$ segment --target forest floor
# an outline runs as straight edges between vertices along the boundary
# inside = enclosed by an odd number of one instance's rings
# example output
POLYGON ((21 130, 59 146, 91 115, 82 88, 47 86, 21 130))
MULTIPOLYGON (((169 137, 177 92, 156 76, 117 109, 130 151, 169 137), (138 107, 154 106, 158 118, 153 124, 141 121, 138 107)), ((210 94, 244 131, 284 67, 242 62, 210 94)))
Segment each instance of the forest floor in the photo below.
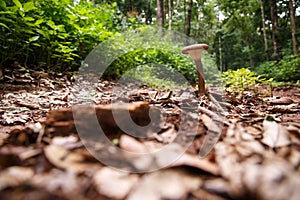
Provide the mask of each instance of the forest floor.
MULTIPOLYGON (((110 144, 91 138, 83 138, 77 132, 74 123, 74 117, 70 108, 74 101, 72 83, 65 75, 55 77, 43 72, 33 72, 27 73, 16 70, 7 72, 0 79, 0 199, 83 199, 147 199, 152 200, 167 199, 296 199, 300 198, 300 88, 296 86, 283 86, 274 88, 271 96, 264 86, 255 91, 246 91, 241 95, 219 94, 224 100, 220 103, 226 112, 220 115, 213 100, 208 96, 200 98, 193 102, 183 89, 164 91, 142 85, 137 88, 127 87, 129 102, 115 107, 108 107, 115 96, 113 90, 118 83, 100 80, 97 86, 98 93, 93 97, 96 105, 96 113, 102 116, 98 123, 106 127, 105 135, 111 140, 110 144), (130 110, 137 122, 146 124, 150 107, 159 107, 158 128, 149 126, 147 132, 143 130, 135 134, 145 134, 144 137, 137 138, 121 130, 111 118, 111 113, 105 114, 107 110, 114 109, 122 114, 124 110, 130 110), (210 130, 220 130, 220 136, 212 151, 202 159, 198 154, 210 130), (144 154, 153 156, 129 156, 124 153, 112 153, 111 146, 135 154, 144 154), (183 108, 183 102, 196 108, 193 112, 183 108), (169 145, 171 149, 159 154, 151 154, 169 145), (221 123, 215 117, 224 119, 221 123), (100 154, 100 159, 96 156, 92 153, 100 154)), ((79 112, 80 127, 88 131, 94 131, 93 123, 88 120, 89 111, 79 107, 75 112, 79 112)))

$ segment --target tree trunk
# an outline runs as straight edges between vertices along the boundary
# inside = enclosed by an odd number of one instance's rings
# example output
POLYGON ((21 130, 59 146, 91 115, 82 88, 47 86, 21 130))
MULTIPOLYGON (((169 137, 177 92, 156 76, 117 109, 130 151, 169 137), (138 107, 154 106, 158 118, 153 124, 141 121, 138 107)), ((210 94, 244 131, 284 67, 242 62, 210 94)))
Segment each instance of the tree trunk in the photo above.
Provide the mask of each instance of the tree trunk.
POLYGON ((168 0, 168 10, 169 8, 168 12, 169 10, 168 14, 169 16, 168 17, 169 19, 168 30, 172 30, 172 22, 173 12, 172 7, 173 1, 172 0, 168 0))
POLYGON ((164 27, 164 0, 157 0, 157 22, 158 26, 163 27, 164 27))
POLYGON ((275 60, 279 60, 279 47, 278 30, 278 22, 277 9, 276 0, 269 0, 271 8, 271 12, 272 28, 272 34, 273 44, 274 58, 275 60))
POLYGON ((291 21, 292 36, 293 46, 293 52, 296 57, 298 54, 298 45, 296 35, 296 30, 295 15, 294 11, 293 0, 289 0, 290 15, 291 21))
POLYGON ((193 0, 191 0, 189 1, 189 5, 188 7, 186 19, 185 24, 185 29, 184 33, 188 36, 190 36, 191 24, 192 12, 193 0))
POLYGON ((218 37, 219 47, 219 58, 220 62, 219 60, 220 67, 220 71, 223 72, 226 70, 223 68, 223 65, 222 58, 223 60, 222 55, 222 44, 221 35, 220 33, 218 37))
POLYGON ((201 28, 203 27, 200 26, 201 18, 202 14, 200 6, 198 10, 197 22, 198 26, 195 34, 195 38, 197 41, 200 36, 201 28))
POLYGON ((249 62, 251 69, 253 66, 253 60, 251 51, 252 47, 251 49, 251 44, 247 39, 248 50, 249 62))
POLYGON ((263 33, 265 48, 266 60, 269 60, 268 49, 268 43, 266 31, 265 21, 265 17, 263 4, 262 0, 260 0, 261 11, 262 21, 263 29, 263 33))
POLYGON ((146 19, 146 24, 148 25, 152 23, 152 19, 151 4, 152 0, 147 0, 147 4, 146 19))

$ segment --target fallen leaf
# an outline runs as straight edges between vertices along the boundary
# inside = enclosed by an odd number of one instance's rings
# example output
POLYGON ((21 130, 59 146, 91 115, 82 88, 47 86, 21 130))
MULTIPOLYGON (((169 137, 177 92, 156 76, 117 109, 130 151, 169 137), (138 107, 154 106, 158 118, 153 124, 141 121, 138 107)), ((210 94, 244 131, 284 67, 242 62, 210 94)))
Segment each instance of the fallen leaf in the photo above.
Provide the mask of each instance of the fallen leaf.
POLYGON ((67 194, 73 196, 72 194, 78 194, 80 190, 80 185, 78 179, 73 171, 67 170, 68 171, 64 171, 57 169, 53 169, 48 173, 35 175, 32 179, 32 183, 37 186, 46 188, 48 191, 53 192, 62 191, 67 194))
POLYGON ((289 145, 291 143, 288 130, 283 126, 279 124, 271 118, 269 120, 268 116, 263 122, 263 139, 260 141, 264 144, 272 148, 280 147, 289 145))
POLYGON ((278 99, 274 99, 270 100, 270 104, 277 105, 288 105, 294 103, 294 101, 290 98, 286 97, 282 97, 278 99))
POLYGON ((4 188, 17 186, 21 184, 26 181, 30 180, 33 177, 34 173, 33 169, 27 167, 13 166, 12 166, 0 172, 0 190, 4 189, 4 188))
POLYGON ((144 153, 148 153, 148 150, 145 145, 134 138, 125 134, 122 134, 119 140, 119 144, 122 149, 127 151, 130 152, 142 154, 144 153))
POLYGON ((164 151, 162 151, 158 154, 156 154, 156 158, 155 159, 157 163, 158 166, 164 167, 185 166, 189 166, 197 168, 215 175, 219 175, 219 170, 217 166, 213 163, 209 161, 206 159, 201 158, 197 155, 192 155, 184 152, 181 146, 177 145, 179 144, 172 143, 165 147, 164 151))
POLYGON ((245 129, 245 131, 254 136, 255 137, 260 137, 262 133, 262 131, 258 128, 251 126, 246 126, 245 129))
POLYGON ((116 170, 108 167, 104 167, 96 172, 93 177, 93 180, 96 186, 96 188, 99 193, 104 195, 110 198, 119 199, 124 199, 128 194, 133 187, 133 186, 137 184, 139 178, 137 174, 130 174, 126 172, 116 170))
POLYGON ((127 199, 130 200, 148 200, 169 199, 187 199, 188 193, 194 191, 200 187, 202 183, 202 179, 194 174, 188 171, 183 168, 171 168, 168 169, 157 171, 150 174, 145 174, 140 182, 129 195, 127 199))
POLYGON ((170 143, 176 138, 177 134, 177 133, 174 126, 171 126, 170 128, 165 131, 163 131, 163 132, 159 134, 155 134, 154 137, 160 142, 165 143, 163 144, 168 144, 170 143))
POLYGON ((49 145, 44 148, 44 152, 46 157, 49 161, 49 162, 58 167, 63 169, 70 170, 71 170, 77 173, 81 173, 85 171, 92 171, 101 167, 101 163, 97 163, 89 162, 85 161, 85 156, 82 154, 75 152, 70 151, 60 146, 54 145, 49 145))

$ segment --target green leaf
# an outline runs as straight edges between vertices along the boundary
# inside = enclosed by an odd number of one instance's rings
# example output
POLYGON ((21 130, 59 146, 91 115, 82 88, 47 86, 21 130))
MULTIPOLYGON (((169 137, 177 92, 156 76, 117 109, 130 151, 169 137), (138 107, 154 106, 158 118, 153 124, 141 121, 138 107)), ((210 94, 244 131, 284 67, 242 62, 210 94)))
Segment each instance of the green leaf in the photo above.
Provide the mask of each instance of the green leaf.
POLYGON ((39 36, 34 36, 30 38, 29 37, 29 42, 31 42, 35 41, 39 39, 39 36))
POLYGON ((44 22, 44 20, 42 19, 38 19, 35 23, 36 27, 37 26, 44 22))
POLYGON ((8 22, 14 24, 16 24, 16 22, 8 18, 2 17, 0 17, 0 21, 8 22))
POLYGON ((18 11, 21 16, 24 17, 25 17, 25 12, 24 14, 23 8, 19 8, 21 9, 18 11))
POLYGON ((9 15, 14 14, 13 12, 9 11, 0 11, 0 14, 11 14, 9 15))
POLYGON ((49 20, 48 22, 47 20, 47 25, 51 27, 53 29, 57 28, 56 27, 55 23, 53 21, 49 20))
POLYGON ((0 1, 0 7, 5 10, 6 10, 6 5, 5 1, 0 1))
POLYGON ((0 26, 2 26, 8 29, 10 28, 6 25, 2 23, 0 23, 0 26))
POLYGON ((265 119, 265 120, 270 121, 275 121, 274 117, 270 116, 267 116, 265 119))
POLYGON ((19 0, 12 0, 16 6, 20 9, 22 8, 22 5, 19 0))
POLYGON ((31 10, 36 9, 36 8, 33 1, 29 1, 31 2, 26 2, 23 7, 25 13, 26 12, 27 12, 31 10))
POLYGON ((39 47, 42 46, 40 44, 36 43, 32 43, 32 45, 39 47))
POLYGON ((32 17, 24 17, 23 19, 26 21, 34 21, 34 18, 32 17))

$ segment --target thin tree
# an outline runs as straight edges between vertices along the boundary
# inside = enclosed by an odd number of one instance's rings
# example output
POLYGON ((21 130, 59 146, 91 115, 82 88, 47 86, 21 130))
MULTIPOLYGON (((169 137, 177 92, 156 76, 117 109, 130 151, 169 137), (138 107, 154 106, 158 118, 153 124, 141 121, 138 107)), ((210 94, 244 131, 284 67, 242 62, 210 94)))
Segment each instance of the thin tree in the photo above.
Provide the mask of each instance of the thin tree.
POLYGON ((189 4, 186 17, 185 24, 184 33, 188 36, 190 36, 191 24, 192 14, 193 0, 189 0, 189 4))
POLYGON ((176 4, 174 6, 174 1, 172 0, 168 0, 168 30, 172 30, 173 22, 173 17, 175 10, 177 10, 179 6, 180 2, 180 0, 177 0, 176 4))
POLYGON ((272 29, 273 48, 274 54, 274 58, 275 60, 279 60, 279 47, 278 30, 278 22, 277 9, 276 0, 269 0, 271 9, 271 13, 272 29))
POLYGON ((172 30, 172 24, 173 20, 172 22, 173 18, 173 10, 172 3, 173 5, 173 0, 168 0, 168 19, 169 17, 168 26, 168 30, 172 30))
POLYGON ((156 11, 157 17, 157 22, 158 26, 164 27, 165 20, 163 19, 165 18, 164 15, 164 0, 157 0, 157 13, 156 11))
POLYGON ((146 17, 146 24, 151 24, 152 22, 152 15, 151 6, 152 0, 147 0, 147 4, 146 17))
POLYGON ((260 0, 261 14, 262 19, 263 31, 263 35, 265 48, 266 60, 269 60, 268 49, 268 43, 266 31, 265 19, 264 8, 262 0, 260 0))
POLYGON ((290 17, 291 23, 292 34, 293 48, 293 52, 296 57, 298 54, 298 45, 296 35, 296 30, 295 15, 294 11, 293 0, 289 0, 290 17))

